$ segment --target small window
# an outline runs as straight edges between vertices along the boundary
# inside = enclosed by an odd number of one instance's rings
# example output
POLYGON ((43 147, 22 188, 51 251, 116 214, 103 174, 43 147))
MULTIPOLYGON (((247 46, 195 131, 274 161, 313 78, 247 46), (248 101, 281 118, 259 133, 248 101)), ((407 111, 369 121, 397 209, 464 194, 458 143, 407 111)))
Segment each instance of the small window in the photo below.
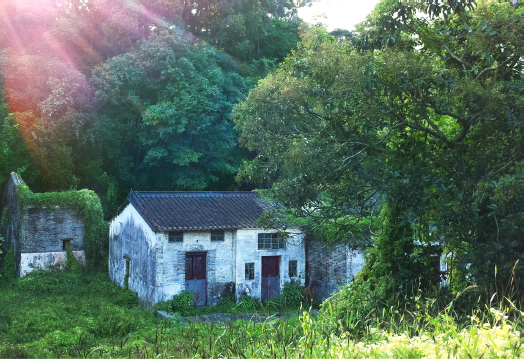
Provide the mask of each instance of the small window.
POLYGON ((290 260, 289 263, 289 278, 298 277, 298 273, 297 260, 290 260))
POLYGON ((212 231, 211 234, 211 241, 224 241, 224 231, 212 231))
POLYGON ((286 240, 279 240, 278 237, 277 233, 259 233, 258 236, 258 249, 285 249, 286 240))
POLYGON ((169 232, 169 242, 183 242, 183 232, 179 231, 173 231, 169 232))
POLYGON ((69 244, 70 246, 70 244, 72 240, 72 238, 67 238, 69 239, 62 239, 62 249, 64 252, 69 244))
POLYGON ((254 280, 255 276, 254 267, 254 263, 246 263, 245 266, 245 280, 254 280))

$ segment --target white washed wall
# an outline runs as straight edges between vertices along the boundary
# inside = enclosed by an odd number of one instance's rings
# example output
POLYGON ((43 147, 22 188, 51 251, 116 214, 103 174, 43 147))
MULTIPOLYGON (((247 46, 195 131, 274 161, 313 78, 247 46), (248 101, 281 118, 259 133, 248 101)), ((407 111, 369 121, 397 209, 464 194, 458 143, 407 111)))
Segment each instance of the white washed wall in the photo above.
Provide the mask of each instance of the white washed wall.
POLYGON ((156 273, 157 259, 156 236, 149 226, 132 205, 128 204, 122 212, 112 220, 110 225, 109 252, 109 274, 112 281, 122 287, 124 286, 124 282, 126 269, 126 261, 123 256, 128 256, 130 259, 130 265, 129 288, 138 293, 140 300, 149 303, 153 303, 157 301, 156 284, 156 273))
MULTIPOLYGON (((300 280, 301 284, 305 285, 305 247, 302 234, 290 237, 287 241, 286 249, 264 250, 258 250, 258 233, 270 233, 275 231, 266 231, 262 229, 242 229, 237 230, 236 253, 236 293, 237 299, 242 295, 246 294, 256 299, 261 299, 261 286, 262 256, 280 256, 280 287, 282 288, 284 283, 290 282, 288 270, 288 265, 290 260, 297 260, 298 278, 292 278, 300 280), (245 263, 254 263, 255 271, 255 280, 245 280, 245 263)), ((298 233, 291 230, 289 232, 298 233)))
POLYGON ((206 252, 206 272, 208 290, 207 295, 208 304, 218 304, 224 291, 234 282, 235 263, 234 256, 235 231, 225 231, 224 236, 224 241, 211 241, 211 231, 183 232, 183 242, 168 242, 168 233, 158 233, 158 239, 159 245, 162 249, 163 256, 158 263, 159 267, 157 281, 161 294, 159 301, 171 300, 172 296, 179 293, 185 289, 185 257, 187 252, 206 252))

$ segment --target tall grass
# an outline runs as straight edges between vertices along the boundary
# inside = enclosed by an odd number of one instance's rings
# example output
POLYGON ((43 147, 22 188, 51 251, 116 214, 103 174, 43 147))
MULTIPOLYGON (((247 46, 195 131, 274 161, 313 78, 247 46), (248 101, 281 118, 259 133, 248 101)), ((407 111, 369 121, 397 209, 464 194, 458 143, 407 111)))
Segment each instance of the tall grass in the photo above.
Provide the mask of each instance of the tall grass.
POLYGON ((468 315, 460 314, 453 301, 442 308, 436 301, 414 298, 411 305, 400 308, 394 307, 365 315, 348 315, 345 323, 339 323, 326 305, 318 318, 311 317, 309 311, 301 310, 298 316, 285 320, 272 317, 260 324, 243 320, 227 323, 192 323, 184 326, 181 321, 166 320, 162 321, 154 317, 154 313, 138 307, 135 295, 111 284, 105 274, 38 273, 32 276, 9 283, 2 283, 0 290, 0 357, 15 357, 60 358, 67 357, 90 358, 149 358, 153 357, 196 358, 224 357, 247 358, 285 357, 300 358, 515 358, 524 356, 520 334, 523 314, 509 298, 481 305, 468 315), (366 323, 358 323, 363 317, 366 323))

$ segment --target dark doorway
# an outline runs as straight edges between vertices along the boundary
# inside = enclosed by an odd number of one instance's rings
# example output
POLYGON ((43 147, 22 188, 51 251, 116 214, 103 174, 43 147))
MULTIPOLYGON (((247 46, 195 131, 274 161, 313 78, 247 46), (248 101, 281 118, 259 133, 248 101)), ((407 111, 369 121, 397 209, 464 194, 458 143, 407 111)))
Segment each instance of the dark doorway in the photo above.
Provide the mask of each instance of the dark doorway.
POLYGON ((261 287, 262 291, 261 300, 264 301, 271 298, 280 293, 280 256, 262 256, 262 279, 261 287))
POLYGON ((186 253, 185 266, 185 289, 194 291, 194 301, 197 306, 206 305, 207 299, 206 258, 206 253, 199 252, 201 253, 186 253))

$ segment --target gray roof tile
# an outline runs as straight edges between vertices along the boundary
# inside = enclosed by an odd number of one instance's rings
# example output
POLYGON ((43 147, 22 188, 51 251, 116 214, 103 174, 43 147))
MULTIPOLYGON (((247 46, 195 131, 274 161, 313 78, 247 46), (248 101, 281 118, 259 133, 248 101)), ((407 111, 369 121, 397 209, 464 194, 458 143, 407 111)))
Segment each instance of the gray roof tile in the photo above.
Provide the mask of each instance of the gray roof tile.
POLYGON ((257 228, 256 222, 264 210, 271 207, 268 202, 262 199, 254 192, 141 192, 131 191, 127 199, 137 210, 154 231, 184 231, 250 228, 257 228))

